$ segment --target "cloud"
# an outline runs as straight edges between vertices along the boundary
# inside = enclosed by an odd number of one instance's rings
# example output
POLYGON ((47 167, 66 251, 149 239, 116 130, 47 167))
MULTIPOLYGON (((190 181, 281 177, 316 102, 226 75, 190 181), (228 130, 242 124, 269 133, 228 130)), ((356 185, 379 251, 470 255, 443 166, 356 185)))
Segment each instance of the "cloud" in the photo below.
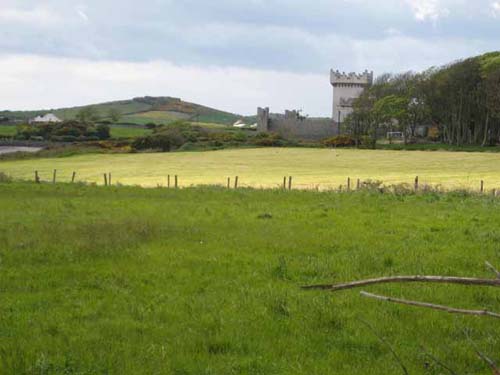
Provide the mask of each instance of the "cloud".
POLYGON ((86 12, 84 7, 82 6, 77 6, 75 9, 79 17, 86 23, 89 21, 89 18, 86 12))
POLYGON ((406 0, 407 4, 409 5, 413 12, 415 17, 418 21, 425 21, 430 20, 435 22, 439 19, 448 16, 450 13, 449 9, 439 0, 406 0))
POLYGON ((12 56, 27 69, 30 63, 35 73, 25 78, 30 87, 58 86, 57 91, 37 95, 17 93, 2 100, 2 106, 29 108, 80 104, 113 98, 118 98, 148 94, 180 96, 205 103, 219 98, 216 105, 236 112, 253 113, 256 105, 268 105, 279 109, 299 107, 312 114, 328 115, 330 111, 330 88, 326 77, 330 68, 351 71, 373 70, 377 73, 422 70, 434 65, 441 65, 457 59, 498 49, 500 0, 315 0, 313 5, 309 0, 151 0, 147 7, 132 1, 106 0, 0 0, 0 64, 3 68, 0 83, 10 83, 11 72, 23 83, 18 67, 12 64, 12 56), (219 94, 218 80, 228 83, 229 71, 234 81, 246 83, 234 86, 239 95, 219 94), (50 64, 63 70, 65 79, 76 84, 65 87, 49 68, 50 64), (147 71, 148 66, 153 67, 152 73, 163 85, 158 87, 147 71), (206 85, 206 89, 193 80, 189 80, 189 71, 206 85), (86 91, 85 74, 91 83, 92 90, 86 91), (184 78, 182 84, 172 78, 176 74, 184 78), (241 78, 250 76, 255 80, 248 82, 241 78), (136 81, 130 79, 135 76, 142 77, 136 81), (285 77, 296 82, 285 82, 285 77), (257 82, 266 82, 258 87, 257 82))
POLYGON ((15 8, 10 8, 6 7, 4 8, 0 8, 0 21, 6 24, 15 24, 20 23, 29 25, 46 26, 56 25, 60 23, 62 19, 58 14, 48 9, 43 7, 39 7, 32 9, 27 10, 23 9, 15 8))
POLYGON ((499 17, 500 17, 500 1, 495 1, 491 2, 491 8, 490 6, 491 11, 491 15, 496 18, 499 17))
POLYGON ((9 75, 0 75, 0 88, 10 94, 2 102, 3 109, 16 109, 53 108, 88 104, 147 95, 158 96, 175 96, 190 101, 241 114, 255 114, 258 106, 271 106, 273 112, 296 108, 304 109, 305 113, 328 116, 330 111, 331 91, 328 72, 321 74, 302 74, 233 67, 224 68, 210 67, 180 66, 164 61, 137 62, 113 61, 99 61, 69 58, 58 58, 29 55, 9 55, 0 58, 0 71, 8 71, 9 75))

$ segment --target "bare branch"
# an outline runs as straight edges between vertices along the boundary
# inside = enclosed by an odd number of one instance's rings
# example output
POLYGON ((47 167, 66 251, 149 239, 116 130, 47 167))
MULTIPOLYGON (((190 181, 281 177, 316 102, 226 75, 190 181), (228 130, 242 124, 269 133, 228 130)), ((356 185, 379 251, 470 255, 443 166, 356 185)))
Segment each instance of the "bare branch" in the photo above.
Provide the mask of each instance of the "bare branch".
POLYGON ((444 363, 438 358, 434 355, 426 350, 424 346, 420 345, 422 352, 423 350, 424 355, 430 358, 431 359, 438 365, 449 372, 450 374, 454 375, 458 375, 456 372, 444 363))
POLYGON ((500 370, 497 366, 495 362, 481 352, 475 343, 471 338, 469 334, 465 329, 464 332, 467 339, 471 346, 479 357, 492 369, 495 375, 500 374, 500 370))
POLYGON ((391 353, 395 359, 402 369, 405 375, 409 375, 409 373, 407 369, 402 360, 397 353, 390 343, 386 340, 380 335, 378 333, 371 324, 366 321, 359 318, 358 319, 358 320, 368 327, 369 330, 384 344, 388 347, 391 353))
POLYGON ((302 289, 310 290, 315 289, 335 291, 357 288, 369 285, 390 283, 413 282, 436 283, 456 284, 467 285, 500 287, 500 279, 486 279, 457 277, 435 276, 395 276, 393 277, 384 277, 364 280, 341 284, 334 284, 306 286, 303 286, 302 289))
POLYGON ((500 279, 500 271, 495 268, 492 264, 487 261, 485 263, 486 267, 490 270, 496 275, 497 279, 500 279))
POLYGON ((432 309, 437 310, 444 311, 450 313, 466 315, 485 316, 493 317, 499 319, 500 319, 500 314, 499 314, 485 310, 471 310, 459 309, 446 306, 422 302, 413 301, 395 298, 383 296, 365 292, 364 291, 360 294, 365 297, 371 298, 388 302, 432 309))

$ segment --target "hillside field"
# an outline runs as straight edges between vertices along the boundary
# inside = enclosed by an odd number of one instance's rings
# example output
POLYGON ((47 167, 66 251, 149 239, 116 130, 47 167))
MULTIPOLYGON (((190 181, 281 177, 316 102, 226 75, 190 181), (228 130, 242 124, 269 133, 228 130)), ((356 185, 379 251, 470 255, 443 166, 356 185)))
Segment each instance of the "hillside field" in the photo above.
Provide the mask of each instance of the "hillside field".
POLYGON ((0 136, 14 136, 16 133, 16 126, 14 125, 0 125, 0 136))
POLYGON ((154 187, 166 184, 167 175, 178 175, 180 186, 200 185, 225 185, 228 177, 239 176, 239 185, 245 187, 279 187, 285 176, 293 176, 293 187, 307 189, 316 188, 323 189, 336 188, 341 184, 346 184, 347 178, 380 180, 387 184, 406 183, 412 184, 417 174, 422 184, 439 184, 448 189, 479 189, 480 181, 484 180, 486 189, 500 188, 500 154, 496 153, 399 151, 310 149, 302 148, 261 148, 259 149, 238 149, 204 152, 150 153, 136 154, 91 154, 61 158, 40 158, 12 161, 0 161, 0 170, 18 179, 33 179, 34 170, 39 170, 42 179, 48 180, 52 179, 52 171, 57 168, 59 181, 68 181, 73 171, 77 171, 77 180, 81 181, 102 183, 103 172, 112 172, 113 180, 122 184, 154 187))
MULTIPOLYGON (((499 239, 500 200, 490 197, 428 194, 400 196, 365 193, 345 193, 202 188, 177 190, 20 183, 0 183, 0 374, 333 374, 337 375, 402 373, 389 350, 362 322, 367 322, 394 347, 411 374, 436 375, 446 373, 420 347, 462 374, 492 374, 467 343, 463 330, 467 329, 479 348, 494 359, 500 359, 500 326, 493 318, 460 316, 362 299, 356 290, 335 293, 301 290, 300 285, 335 282, 386 275, 423 274, 493 277, 484 267, 484 260, 500 265, 499 239)), ((500 295, 496 288, 414 284, 365 287, 370 292, 467 308, 500 309, 500 295)))
POLYGON ((95 113, 101 120, 109 118, 111 110, 121 115, 120 123, 145 124, 153 122, 161 124, 166 124, 178 120, 192 119, 197 122, 230 125, 240 119, 244 118, 250 121, 255 121, 253 116, 247 117, 194 103, 184 101, 178 98, 166 97, 140 97, 133 99, 94 104, 85 106, 55 109, 34 110, 30 111, 0 111, 0 116, 6 117, 11 121, 25 121, 38 115, 48 113, 53 113, 60 118, 64 120, 70 120, 76 118, 79 112, 84 108, 92 107, 95 113))

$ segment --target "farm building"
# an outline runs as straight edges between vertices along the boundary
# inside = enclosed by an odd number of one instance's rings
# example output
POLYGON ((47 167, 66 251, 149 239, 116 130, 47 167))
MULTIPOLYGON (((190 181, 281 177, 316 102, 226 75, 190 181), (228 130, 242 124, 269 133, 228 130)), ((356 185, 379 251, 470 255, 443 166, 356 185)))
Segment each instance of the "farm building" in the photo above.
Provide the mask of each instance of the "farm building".
POLYGON ((34 119, 30 120, 30 123, 58 123, 63 121, 60 119, 55 115, 51 113, 49 113, 47 114, 35 117, 34 119))

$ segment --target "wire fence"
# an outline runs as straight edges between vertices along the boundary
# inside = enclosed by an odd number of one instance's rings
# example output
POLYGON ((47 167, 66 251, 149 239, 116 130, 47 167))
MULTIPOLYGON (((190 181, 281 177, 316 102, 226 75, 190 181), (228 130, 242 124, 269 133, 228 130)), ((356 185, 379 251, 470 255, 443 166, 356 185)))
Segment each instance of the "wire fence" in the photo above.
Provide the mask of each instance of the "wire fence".
MULTIPOLYGON (((157 182, 156 187, 161 188, 171 188, 176 189, 201 186, 216 186, 229 189, 249 188, 258 189, 267 189, 272 188, 286 190, 309 190, 351 192, 363 190, 373 190, 401 192, 441 192, 464 191, 472 192, 482 194, 491 194, 496 196, 500 194, 500 189, 494 188, 488 189, 484 180, 479 180, 474 186, 446 188, 439 184, 422 183, 420 176, 416 176, 412 181, 406 182, 393 182, 389 183, 375 179, 364 179, 347 177, 344 183, 338 184, 333 183, 311 184, 305 184, 296 183, 301 179, 294 176, 286 175, 279 179, 276 178, 276 184, 261 184, 243 183, 239 176, 221 178, 220 182, 199 184, 187 183, 182 184, 182 180, 180 176, 176 174, 167 174, 162 181, 157 182)), ((78 179, 78 175, 77 171, 73 171, 67 179, 60 180, 58 170, 54 169, 50 175, 46 174, 43 179, 39 170, 34 171, 34 183, 50 183, 55 184, 59 182, 66 183, 75 183, 92 184, 106 186, 118 186, 125 185, 115 180, 111 172, 102 173, 102 183, 100 183, 94 178, 88 180, 78 179)))

